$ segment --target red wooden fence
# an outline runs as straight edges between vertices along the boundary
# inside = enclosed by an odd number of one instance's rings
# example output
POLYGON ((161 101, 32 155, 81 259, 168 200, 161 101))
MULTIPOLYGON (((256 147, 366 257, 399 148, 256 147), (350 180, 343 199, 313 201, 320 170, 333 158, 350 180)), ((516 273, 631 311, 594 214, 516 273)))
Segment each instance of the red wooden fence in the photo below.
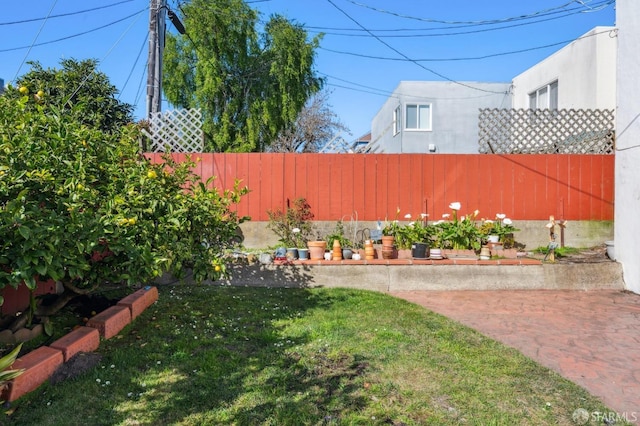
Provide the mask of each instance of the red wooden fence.
MULTIPOLYGON (((238 206, 238 214, 259 222, 268 220, 267 211, 286 207, 288 201, 300 197, 307 199, 317 220, 333 221, 357 215, 358 220, 394 219, 399 207, 401 220, 409 212, 414 218, 428 212, 430 220, 439 220, 444 213, 450 213, 448 206, 452 201, 462 203, 461 215, 479 209, 480 217, 491 218, 500 212, 515 220, 546 220, 553 214, 557 219, 576 220, 614 220, 614 155, 537 155, 427 154, 220 154, 204 153, 191 155, 192 159, 200 159, 195 170, 205 179, 215 175, 217 188, 232 188, 235 180, 240 179, 251 191, 238 206)), ((155 162, 162 161, 160 154, 147 154, 155 162)), ((185 154, 174 154, 178 162, 185 158, 185 154)))

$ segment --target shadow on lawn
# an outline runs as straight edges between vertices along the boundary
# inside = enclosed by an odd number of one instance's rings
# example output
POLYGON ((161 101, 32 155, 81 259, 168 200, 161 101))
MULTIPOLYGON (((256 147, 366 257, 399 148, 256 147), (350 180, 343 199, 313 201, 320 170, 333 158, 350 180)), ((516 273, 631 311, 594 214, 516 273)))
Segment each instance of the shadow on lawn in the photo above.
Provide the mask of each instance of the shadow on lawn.
MULTIPOLYGON (((272 288, 252 288, 233 286, 160 286, 160 298, 155 310, 140 320, 133 335, 152 335, 143 350, 153 353, 167 347, 181 348, 174 360, 161 363, 164 370, 172 369, 171 376, 164 379, 157 377, 153 392, 143 391, 137 404, 123 402, 114 420, 121 421, 143 417, 153 424, 183 422, 197 424, 331 424, 339 421, 341 413, 358 411, 368 403, 362 390, 365 385, 363 376, 368 366, 367 360, 356 354, 338 353, 326 345, 313 341, 312 330, 288 326, 317 309, 327 310, 338 301, 345 301, 348 296, 313 292, 305 288, 283 289, 294 277, 298 285, 305 279, 303 268, 278 268, 272 288), (148 319, 166 314, 173 320, 162 323, 173 324, 171 328, 154 330, 154 323, 148 319), (188 297, 189 292, 197 293, 196 297, 188 297)), ((147 376, 152 371, 145 371, 141 376, 147 376)))

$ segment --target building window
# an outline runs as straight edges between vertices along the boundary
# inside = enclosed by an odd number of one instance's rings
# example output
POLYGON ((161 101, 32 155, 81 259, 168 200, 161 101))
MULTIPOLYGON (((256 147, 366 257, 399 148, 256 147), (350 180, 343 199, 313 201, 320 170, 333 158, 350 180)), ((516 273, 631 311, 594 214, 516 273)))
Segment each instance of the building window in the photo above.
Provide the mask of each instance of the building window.
POLYGON ((432 127, 431 119, 432 117, 431 104, 407 104, 406 107, 405 129, 412 130, 425 130, 430 131, 432 127))
POLYGON ((558 80, 544 86, 529 94, 529 109, 545 109, 558 110, 558 80))
POLYGON ((400 131, 401 127, 401 107, 399 106, 394 110, 393 115, 393 136, 397 135, 400 131))

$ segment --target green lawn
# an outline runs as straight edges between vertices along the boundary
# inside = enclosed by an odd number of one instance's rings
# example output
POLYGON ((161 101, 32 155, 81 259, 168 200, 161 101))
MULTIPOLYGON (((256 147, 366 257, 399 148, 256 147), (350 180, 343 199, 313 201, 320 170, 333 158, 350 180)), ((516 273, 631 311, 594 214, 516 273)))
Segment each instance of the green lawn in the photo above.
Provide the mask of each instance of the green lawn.
POLYGON ((100 344, 101 363, 80 376, 54 385, 47 384, 12 404, 2 424, 47 425, 443 425, 516 425, 573 424, 572 413, 579 407, 591 412, 607 410, 598 400, 579 387, 514 351, 469 329, 415 305, 380 293, 343 289, 238 288, 203 286, 160 286, 160 299, 117 336, 100 344))

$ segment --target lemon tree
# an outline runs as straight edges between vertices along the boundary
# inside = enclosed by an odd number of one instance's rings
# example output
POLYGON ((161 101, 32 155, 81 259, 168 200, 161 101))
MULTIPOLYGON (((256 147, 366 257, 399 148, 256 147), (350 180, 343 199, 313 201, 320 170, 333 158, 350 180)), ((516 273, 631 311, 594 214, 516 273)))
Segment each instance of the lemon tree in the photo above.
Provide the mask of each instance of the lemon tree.
POLYGON ((62 283, 64 290, 56 302, 45 308, 32 301, 33 314, 42 315, 51 314, 75 296, 95 291, 106 282, 128 284, 147 281, 167 270, 179 274, 190 268, 197 280, 216 279, 224 273, 223 252, 235 235, 239 221, 232 207, 247 190, 236 186, 235 190, 219 192, 192 172, 193 162, 176 164, 168 156, 163 164, 150 164, 140 151, 138 125, 104 127, 105 121, 101 118, 94 123, 87 119, 98 106, 79 102, 70 107, 64 98, 46 95, 55 91, 47 85, 57 80, 41 78, 37 80, 23 80, 0 97, 0 287, 25 285, 33 291, 38 280, 51 278, 62 283))

